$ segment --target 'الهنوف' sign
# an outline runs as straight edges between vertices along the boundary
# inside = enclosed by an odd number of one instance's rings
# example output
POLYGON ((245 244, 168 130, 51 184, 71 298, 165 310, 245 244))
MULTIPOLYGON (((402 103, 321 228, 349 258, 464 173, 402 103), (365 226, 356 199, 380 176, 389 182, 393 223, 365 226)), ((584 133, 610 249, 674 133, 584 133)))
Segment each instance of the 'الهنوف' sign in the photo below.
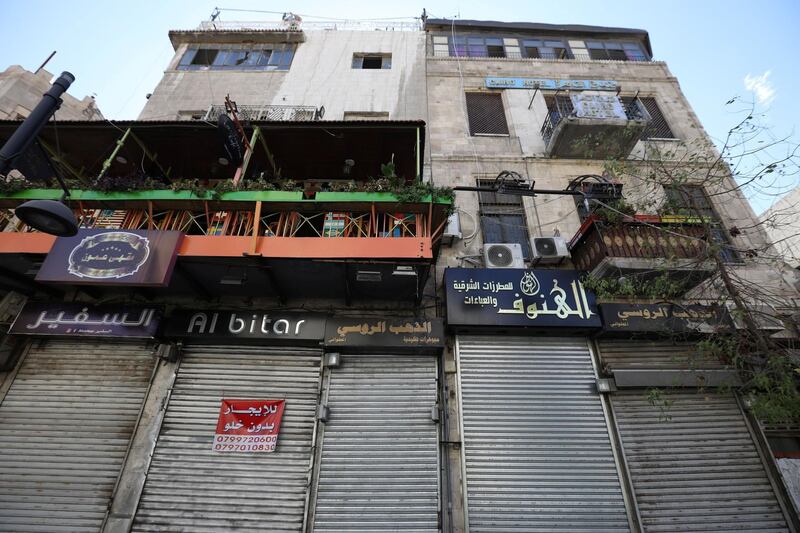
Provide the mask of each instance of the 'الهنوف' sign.
POLYGON ((489 269, 448 268, 445 272, 445 281, 447 304, 447 323, 452 326, 495 326, 597 328, 602 326, 595 302, 595 295, 584 288, 575 270, 489 269))
POLYGON ((115 285, 164 287, 169 284, 183 233, 175 231, 80 229, 75 237, 59 237, 55 241, 35 279, 40 282, 65 283, 84 285, 115 285))
POLYGON ((216 452, 233 452, 266 453, 275 451, 286 400, 222 399, 212 449, 216 452))

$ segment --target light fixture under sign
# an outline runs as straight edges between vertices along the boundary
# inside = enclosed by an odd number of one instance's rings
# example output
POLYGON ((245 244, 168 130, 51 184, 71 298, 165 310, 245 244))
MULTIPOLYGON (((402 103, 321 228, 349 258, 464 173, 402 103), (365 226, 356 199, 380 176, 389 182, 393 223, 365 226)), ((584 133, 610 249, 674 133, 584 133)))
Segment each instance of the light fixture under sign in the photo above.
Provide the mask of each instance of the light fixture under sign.
POLYGON ((356 280, 360 282, 378 282, 382 281, 382 275, 380 271, 363 271, 359 270, 356 274, 356 280))
POLYGON ((403 276, 416 277, 417 273, 413 266, 398 265, 392 273, 393 276, 403 276))

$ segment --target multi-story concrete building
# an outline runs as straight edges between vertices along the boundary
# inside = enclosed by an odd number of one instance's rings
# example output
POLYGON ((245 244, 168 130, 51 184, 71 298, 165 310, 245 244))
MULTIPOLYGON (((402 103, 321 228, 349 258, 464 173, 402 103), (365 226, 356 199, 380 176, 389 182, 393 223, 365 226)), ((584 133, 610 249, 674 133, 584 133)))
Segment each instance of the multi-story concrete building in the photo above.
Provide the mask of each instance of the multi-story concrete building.
MULTIPOLYGON (((772 314, 794 311, 796 273, 746 252, 764 249, 768 242, 747 202, 724 173, 712 182, 692 175, 713 148, 666 64, 656 60, 646 31, 620 28, 427 19, 422 26, 316 27, 289 15, 278 25, 205 23, 197 30, 169 32, 176 53, 137 121, 107 125, 82 121, 59 125, 62 169, 87 183, 69 199, 81 227, 78 236, 56 239, 9 215, 0 238, 2 286, 36 297, 21 311, 7 340, 10 359, 0 382, 0 522, 6 529, 40 531, 394 531, 417 532, 794 530, 797 523, 798 428, 762 424, 736 393, 737 368, 697 347, 737 327, 725 309, 714 276, 720 265, 769 289, 772 314), (658 181, 652 167, 678 168, 689 179, 658 181), (672 288, 669 303, 645 288, 658 284, 672 288), (599 292, 614 284, 634 288, 624 293, 599 292), (454 200, 434 187, 456 188, 454 200)), ((59 198, 58 190, 3 192, 0 206, 13 209, 27 199, 59 198)), ((788 323, 774 320, 758 324, 785 344, 796 334, 788 323)), ((0 139, 7 139, 16 124, 0 123, 0 139)), ((52 178, 44 169, 25 177, 35 181, 52 178)), ((45 127, 40 139, 49 144, 57 132, 45 127)))
POLYGON ((800 209, 800 188, 795 188, 776 201, 770 208, 760 215, 759 219, 768 235, 776 250, 791 267, 796 268, 800 267, 800 209))
MULTIPOLYGON (((49 89, 53 75, 46 70, 41 69, 35 73, 26 70, 18 65, 12 65, 0 74, 0 119, 21 120, 27 117, 40 100, 42 95, 49 89)), ((103 117, 96 105, 94 98, 87 96, 80 100, 66 93, 63 98, 63 102, 56 117, 62 120, 99 120, 103 117)))

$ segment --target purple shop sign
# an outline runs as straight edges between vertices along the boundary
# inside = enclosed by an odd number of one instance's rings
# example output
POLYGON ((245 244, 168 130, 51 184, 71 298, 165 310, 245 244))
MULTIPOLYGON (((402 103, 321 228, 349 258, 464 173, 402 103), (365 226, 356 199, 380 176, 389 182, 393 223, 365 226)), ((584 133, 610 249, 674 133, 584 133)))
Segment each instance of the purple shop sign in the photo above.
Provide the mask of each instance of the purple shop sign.
POLYGON ((93 306, 88 304, 71 302, 42 302, 28 301, 10 328, 9 334, 26 335, 97 337, 154 338, 161 318, 161 308, 150 306, 106 305, 93 306))
POLYGON ((164 287, 169 284, 183 234, 175 231, 81 229, 75 237, 58 237, 36 277, 37 282, 64 283, 90 285, 102 285, 164 287))

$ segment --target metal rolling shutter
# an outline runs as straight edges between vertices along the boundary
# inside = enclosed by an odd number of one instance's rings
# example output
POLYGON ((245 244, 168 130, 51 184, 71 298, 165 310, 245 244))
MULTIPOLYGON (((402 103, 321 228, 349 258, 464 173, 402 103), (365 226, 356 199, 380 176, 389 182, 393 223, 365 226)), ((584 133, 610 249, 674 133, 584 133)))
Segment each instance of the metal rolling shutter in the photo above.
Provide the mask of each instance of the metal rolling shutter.
POLYGON ((0 531, 82 532, 99 531, 147 390, 154 363, 151 347, 143 342, 133 343, 83 340, 50 340, 31 346, 0 407, 0 531))
POLYGON ((132 531, 184 531, 199 532, 240 531, 299 532, 303 525, 316 411, 318 403, 321 351, 308 349, 231 346, 186 346, 184 350, 146 480, 132 531), (211 450, 222 397, 230 398, 287 399, 276 452, 261 454, 238 453, 220 454, 211 450))
POLYGON ((431 409, 436 403, 436 359, 429 356, 364 356, 344 355, 341 367, 331 370, 327 404, 331 410, 330 419, 324 428, 315 514, 314 532, 370 531, 401 531, 405 533, 433 533, 438 531, 438 426, 431 420, 431 409))
POLYGON ((704 369, 721 369, 726 367, 721 361, 697 352, 697 342, 687 342, 681 341, 672 343, 661 341, 617 340, 603 339, 598 342, 599 352, 602 363, 613 370, 618 369, 639 368, 648 369, 675 368, 704 369))
POLYGON ((746 530, 786 531, 786 523, 740 410, 733 395, 715 392, 700 394, 692 392, 669 393, 668 398, 674 403, 663 411, 659 407, 651 405, 643 391, 627 393, 616 393, 612 399, 644 528, 646 532, 746 530))
POLYGON ((470 532, 526 532, 543 531, 596 532, 629 531, 629 524, 601 401, 596 391, 595 376, 587 343, 585 339, 487 336, 479 337, 459 336, 457 345, 462 412, 468 522, 470 532))

